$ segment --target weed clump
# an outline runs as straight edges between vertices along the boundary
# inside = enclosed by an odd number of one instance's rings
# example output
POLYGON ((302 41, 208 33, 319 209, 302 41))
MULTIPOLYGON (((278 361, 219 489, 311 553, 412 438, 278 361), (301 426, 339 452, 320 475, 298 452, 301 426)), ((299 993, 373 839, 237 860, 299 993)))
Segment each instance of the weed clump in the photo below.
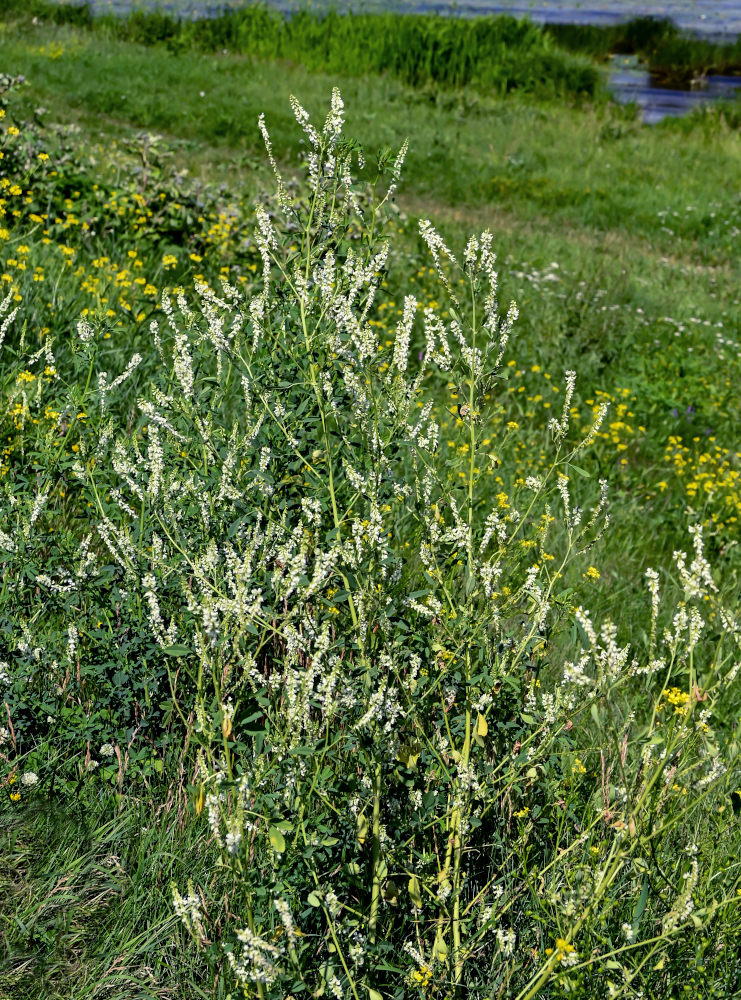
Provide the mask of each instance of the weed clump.
MULTIPOLYGON (((277 189, 256 208, 259 273, 246 287, 230 278, 169 289, 148 326, 149 342, 114 369, 106 358, 104 321, 89 314, 55 342, 48 330, 30 344, 12 288, 2 304, 3 383, 11 388, 20 438, 35 427, 32 469, 17 455, 2 492, 3 628, 10 654, 3 666, 10 728, 3 734, 10 790, 20 770, 49 786, 34 739, 50 743, 60 717, 86 753, 80 776, 100 770, 123 796, 125 763, 143 748, 135 741, 160 711, 187 747, 192 820, 219 869, 214 881, 174 879, 173 906, 191 940, 223 981, 251 996, 457 996, 466 991, 516 997, 658 993, 684 982, 691 962, 722 996, 737 988, 738 880, 730 866, 734 811, 722 809, 737 781, 736 747, 713 729, 713 707, 736 691, 741 633, 734 610, 721 602, 698 524, 690 525, 690 552, 676 551, 677 605, 663 606, 659 573, 646 570, 647 633, 628 646, 610 619, 595 623, 583 593, 563 583, 570 566, 590 556, 610 528, 607 481, 591 488, 583 464, 608 414, 604 404, 576 441, 570 432, 576 375, 569 370, 546 428, 550 460, 539 475, 503 478, 495 493, 487 470, 502 467, 514 421, 493 438, 489 416, 508 379, 507 351, 518 308, 500 305, 492 234, 480 233, 455 254, 426 219, 418 226, 438 283, 437 306, 406 295, 393 330, 378 320, 392 248, 387 222, 406 153, 379 157, 370 187, 352 179, 364 151, 345 136, 343 102, 337 90, 321 127, 293 100, 293 112, 305 140, 306 178, 296 189, 281 177, 265 120, 259 119, 277 189), (434 401, 451 388, 455 402, 444 450, 434 401), (111 724, 130 711, 116 740, 99 740, 102 711, 111 724), (130 687, 140 686, 123 709, 114 694, 130 687), (54 391, 54 415, 33 426, 54 391)), ((139 773, 148 781, 157 768, 142 755, 139 773)))

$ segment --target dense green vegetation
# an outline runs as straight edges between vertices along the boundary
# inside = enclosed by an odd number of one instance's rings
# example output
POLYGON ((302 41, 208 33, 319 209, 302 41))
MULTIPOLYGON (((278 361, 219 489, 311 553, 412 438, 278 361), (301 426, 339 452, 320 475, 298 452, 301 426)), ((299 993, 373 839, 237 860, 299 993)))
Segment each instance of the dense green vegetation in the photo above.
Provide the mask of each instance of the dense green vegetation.
POLYGON ((732 996, 739 990, 738 651, 739 534, 741 527, 739 240, 741 202, 727 179, 740 169, 737 111, 721 107, 649 130, 605 99, 575 107, 545 100, 530 86, 505 97, 427 82, 413 89, 393 76, 327 74, 289 62, 116 38, 110 25, 53 24, 27 5, 7 8, 1 27, 6 69, 28 81, 2 80, 0 274, 3 289, 0 650, 4 699, 0 996, 42 998, 343 995, 360 997, 545 996, 732 996), (501 329, 482 311, 493 269, 484 240, 464 251, 470 230, 492 230, 502 314, 514 298, 521 312, 500 360, 501 329), (347 195, 342 163, 358 175, 357 204, 318 225, 316 207, 347 195), (286 186, 280 199, 255 120, 263 110, 286 186), (605 478, 611 522, 599 540, 579 534, 599 503, 605 478), (461 266, 431 255, 424 217, 434 220, 461 266), (346 143, 337 141, 338 108, 321 132, 334 84, 347 100, 346 143), (289 94, 300 95, 320 133, 302 132, 290 111, 289 94), (379 208, 405 137, 411 142, 398 190, 379 208), (491 358, 469 369, 454 323, 491 358), (328 166, 313 186, 303 176, 312 151, 328 166), (644 571, 660 574, 656 618, 644 571), (393 241, 388 261, 377 258, 383 233, 393 241), (255 230, 254 198, 270 213, 255 230), (571 368, 578 383, 564 411, 571 368))
MULTIPOLYGON (((191 48, 219 53, 222 49, 263 59, 285 59, 300 63, 310 70, 362 76, 368 73, 387 73, 412 86, 431 84, 505 93, 515 89, 561 97, 569 95, 593 96, 599 88, 600 74, 590 60, 560 50, 538 26, 508 16, 470 20, 390 14, 340 14, 330 11, 320 15, 301 9, 289 18, 263 5, 250 5, 219 17, 194 20, 179 19, 164 11, 135 11, 123 18, 103 15, 91 20, 89 11, 67 6, 50 11, 55 20, 94 27, 96 34, 149 46, 161 44, 172 50, 191 48)), ((48 12, 49 4, 38 8, 48 12)))
POLYGON ((672 86, 687 86, 709 74, 741 74, 741 42, 716 42, 684 34, 668 18, 645 16, 610 26, 556 24, 544 26, 507 16, 467 18, 391 13, 348 13, 299 7, 290 18, 262 4, 249 4, 215 18, 182 19, 165 10, 133 10, 128 16, 100 15, 93 19, 89 5, 38 0, 5 0, 8 9, 44 17, 57 23, 83 26, 119 40, 178 49, 191 48, 214 52, 225 50, 261 58, 291 59, 312 70, 356 76, 385 72, 413 86, 433 84, 504 93, 515 89, 550 96, 595 97, 600 91, 600 74, 591 60, 603 61, 612 54, 635 54, 661 83, 672 86))
POLYGON ((657 17, 643 17, 610 27, 583 25, 551 25, 545 30, 562 48, 603 59, 612 54, 630 54, 639 56, 657 79, 666 85, 682 86, 708 74, 741 74, 741 44, 738 40, 721 42, 694 37, 680 31, 671 20, 657 17))

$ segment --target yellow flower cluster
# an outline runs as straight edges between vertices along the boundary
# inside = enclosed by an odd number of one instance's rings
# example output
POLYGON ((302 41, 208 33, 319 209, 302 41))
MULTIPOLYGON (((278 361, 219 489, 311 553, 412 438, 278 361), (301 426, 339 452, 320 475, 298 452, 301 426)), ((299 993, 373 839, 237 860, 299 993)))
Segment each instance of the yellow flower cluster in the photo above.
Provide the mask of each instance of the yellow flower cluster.
POLYGON ((673 705, 675 709, 675 714, 685 715, 689 709, 688 701, 689 703, 690 696, 687 692, 675 687, 663 691, 662 695, 665 701, 659 703, 658 707, 659 711, 667 705, 673 705))
MULTIPOLYGON (((556 958, 561 961, 567 958, 567 956, 575 954, 575 947, 562 938, 556 938, 555 947, 556 958)), ((548 957, 554 953, 554 948, 549 947, 545 949, 545 953, 548 957)))
POLYGON ((694 436, 687 444, 681 435, 671 435, 668 440, 665 451, 665 459, 682 482, 688 504, 701 515, 705 526, 712 526, 726 533, 737 533, 741 522, 741 452, 729 450, 718 445, 714 436, 694 436))
POLYGON ((424 989, 428 986, 432 978, 432 973, 428 966, 423 965, 418 969, 414 970, 411 974, 410 979, 414 985, 424 989))

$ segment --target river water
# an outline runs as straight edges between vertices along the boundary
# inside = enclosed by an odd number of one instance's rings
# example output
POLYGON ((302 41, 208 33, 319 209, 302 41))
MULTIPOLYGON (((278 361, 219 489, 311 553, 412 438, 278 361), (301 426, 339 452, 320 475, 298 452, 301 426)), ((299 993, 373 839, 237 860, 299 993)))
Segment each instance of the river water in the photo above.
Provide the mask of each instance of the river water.
POLYGON ((708 76, 701 90, 678 90, 657 86, 647 71, 639 66, 634 59, 615 56, 612 62, 610 74, 610 86, 616 100, 622 103, 636 103, 640 108, 643 121, 648 124, 654 124, 665 118, 680 116, 699 106, 721 99, 731 99, 741 94, 741 77, 719 76, 708 76))
MULTIPOLYGON (((349 0, 312 0, 313 10, 331 6, 359 11, 376 10, 393 10, 401 12, 425 12, 466 16, 506 13, 544 23, 577 23, 610 25, 637 16, 669 17, 681 28, 696 35, 719 40, 730 40, 741 34, 741 0, 661 0, 647 4, 629 0, 478 0, 461 0, 454 4, 447 0, 349 0)), ((648 73, 632 60, 615 58, 611 67, 610 84, 616 99, 623 103, 634 102, 640 107, 643 121, 654 124, 665 117, 682 115, 701 104, 741 93, 741 77, 709 77, 700 90, 671 90, 657 86, 648 73)), ((223 0, 219 4, 202 0, 87 0, 95 11, 124 13, 135 8, 157 9, 186 17, 207 17, 245 5, 243 0, 223 0)), ((293 0, 268 0, 269 5, 287 11, 306 4, 293 0)))

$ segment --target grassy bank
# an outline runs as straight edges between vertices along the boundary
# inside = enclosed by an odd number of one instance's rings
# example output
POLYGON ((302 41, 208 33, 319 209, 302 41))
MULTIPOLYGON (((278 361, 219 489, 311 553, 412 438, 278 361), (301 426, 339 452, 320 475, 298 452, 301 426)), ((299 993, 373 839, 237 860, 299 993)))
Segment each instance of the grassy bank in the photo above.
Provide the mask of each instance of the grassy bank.
POLYGON ((2 694, 12 726, 2 723, 5 952, 0 963, 0 995, 34 998, 296 996, 304 991, 403 998, 476 994, 523 996, 665 995, 686 989, 721 998, 738 992, 738 692, 728 677, 738 657, 727 616, 737 609, 741 520, 738 198, 726 182, 741 157, 734 118, 722 108, 649 130, 610 104, 575 107, 406 85, 390 77, 325 75, 288 62, 136 44, 70 25, 33 24, 25 13, 3 20, 5 66, 29 81, 4 95, 1 278, 16 314, 2 343, 2 694), (356 214, 326 227, 310 225, 301 165, 313 145, 289 113, 288 94, 298 93, 321 131, 334 83, 348 102, 346 134, 364 143, 358 198, 385 191, 396 151, 408 134, 411 144, 399 189, 378 216, 394 245, 390 259, 358 277, 350 264, 380 247, 356 214), (462 263, 468 231, 492 228, 503 312, 514 298, 521 313, 500 363, 467 375, 452 332, 456 315, 471 336, 493 266, 478 267, 478 290, 450 263, 437 270, 418 221, 431 216, 462 263), (577 539, 573 508, 599 505, 600 479, 608 480, 611 523, 601 539, 577 539), (254 119, 263 110, 294 209, 285 224, 254 119), (672 552, 693 550, 686 526, 702 528, 716 588, 683 572, 672 552), (377 280, 367 335, 331 325, 356 279, 362 308, 377 280), (446 325, 457 361, 451 370, 425 333, 425 308, 446 325), (563 419, 566 368, 579 373, 563 436, 548 423, 563 419), (421 461, 435 468, 434 495, 413 499, 421 461), (645 568, 660 573, 661 604, 654 621, 645 568), (255 232, 251 206, 258 196, 274 220, 255 232), (306 267, 312 279, 307 301, 287 291, 306 267), (405 295, 419 301, 404 354, 405 295), (259 320, 266 272, 276 297, 259 320), (223 277, 258 311, 223 293, 223 277), (420 418, 439 423, 438 448, 420 418), (611 407, 585 447, 602 405, 611 407), (320 564, 333 574, 311 588, 320 564), (403 387, 419 377, 420 400, 403 387))
POLYGON ((559 48, 537 25, 506 16, 469 19, 393 14, 339 14, 332 11, 320 14, 301 9, 289 18, 263 5, 250 5, 217 18, 179 19, 166 12, 135 11, 124 17, 102 15, 91 20, 88 8, 39 3, 30 7, 13 2, 9 9, 95 30, 96 35, 134 43, 210 52, 228 51, 261 59, 282 59, 303 65, 309 70, 356 76, 384 73, 412 86, 468 87, 480 91, 502 93, 516 90, 559 98, 595 96, 600 89, 601 76, 590 60, 559 48))
POLYGON ((350 125, 373 148, 397 144, 407 133, 410 112, 418 123, 417 143, 407 168, 408 191, 450 205, 493 204, 534 221, 545 216, 591 227, 648 236, 657 250, 698 241, 708 264, 730 258, 738 204, 726 180, 729 157, 732 170, 737 161, 734 110, 709 111, 706 118, 664 124, 656 135, 632 122, 632 112, 588 106, 576 113, 553 104, 521 100, 497 101, 466 91, 406 87, 387 77, 324 76, 283 61, 277 79, 270 62, 234 55, 158 51, 154 60, 149 47, 124 42, 113 44, 84 30, 35 27, 24 17, 7 23, 4 40, 10 61, 33 82, 23 105, 29 111, 40 102, 63 117, 101 126, 113 135, 120 121, 126 128, 154 130, 192 144, 198 158, 211 147, 238 148, 254 162, 259 149, 253 118, 259 109, 273 107, 274 138, 281 155, 291 160, 297 149, 286 102, 291 91, 304 92, 308 106, 317 107, 329 81, 338 81, 355 102, 350 125), (656 226, 660 211, 677 217, 676 226, 656 226))
POLYGON ((299 8, 289 19, 266 6, 248 5, 218 17, 193 20, 180 18, 164 10, 135 10, 123 17, 101 15, 93 19, 87 5, 52 3, 40 0, 28 4, 9 0, 9 8, 64 24, 83 26, 123 41, 212 52, 227 50, 260 58, 292 60, 312 70, 348 75, 387 73, 412 86, 464 87, 501 93, 518 90, 543 96, 590 98, 602 93, 602 81, 595 64, 614 54, 636 54, 661 84, 683 88, 709 74, 741 74, 741 41, 716 42, 688 35, 667 18, 646 16, 609 26, 557 24, 543 26, 506 16, 467 18, 391 13, 357 14, 299 8))

